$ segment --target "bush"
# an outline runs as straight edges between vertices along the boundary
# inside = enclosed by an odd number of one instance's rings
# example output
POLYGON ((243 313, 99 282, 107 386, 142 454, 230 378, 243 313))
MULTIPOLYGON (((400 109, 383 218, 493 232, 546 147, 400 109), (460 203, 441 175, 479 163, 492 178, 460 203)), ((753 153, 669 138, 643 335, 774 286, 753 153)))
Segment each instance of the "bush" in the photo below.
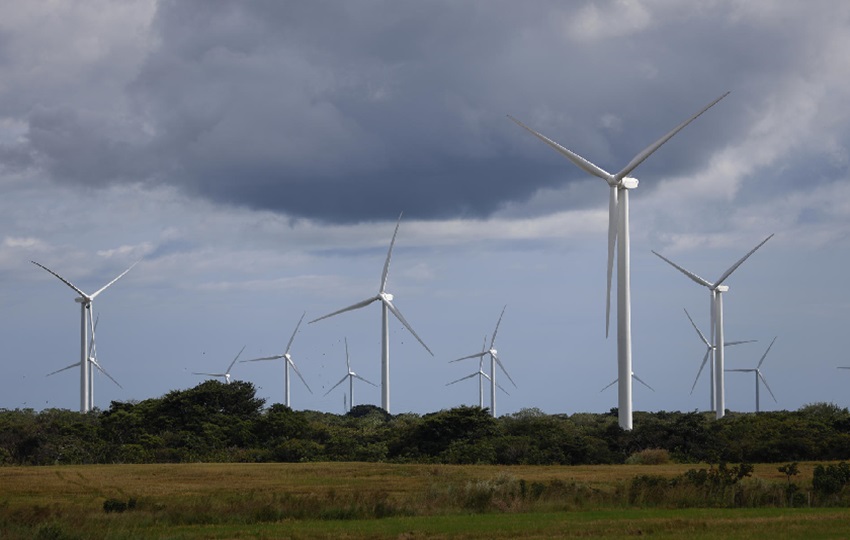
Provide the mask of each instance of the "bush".
POLYGON ((660 465, 670 463, 671 459, 670 454, 666 449, 656 448, 646 449, 634 453, 626 459, 626 464, 643 465, 660 465))

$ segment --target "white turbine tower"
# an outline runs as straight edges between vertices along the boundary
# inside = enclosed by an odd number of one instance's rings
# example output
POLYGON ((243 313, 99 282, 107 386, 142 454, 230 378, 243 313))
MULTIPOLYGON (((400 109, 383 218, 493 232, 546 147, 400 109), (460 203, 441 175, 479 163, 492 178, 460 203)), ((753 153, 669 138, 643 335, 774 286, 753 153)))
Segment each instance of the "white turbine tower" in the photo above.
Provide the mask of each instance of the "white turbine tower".
MULTIPOLYGON (((376 387, 378 386, 357 374, 351 369, 349 354, 347 343, 347 337, 345 343, 346 356, 347 374, 337 383, 326 392, 325 395, 326 396, 347 379, 349 380, 349 412, 353 407, 354 400, 353 395, 353 380, 358 379, 376 387)), ((344 404, 345 402, 345 396, 344 398, 344 404)))
MULTIPOLYGON (((446 384, 447 387, 454 384, 478 376, 479 398, 479 408, 484 409, 484 380, 490 381, 490 376, 483 371, 483 366, 484 356, 483 354, 479 356, 479 364, 478 371, 458 379, 446 384)), ((497 383, 496 386, 506 394, 509 395, 507 391, 502 386, 497 383)), ((486 349, 486 335, 481 350, 486 349)))
POLYGON ((242 348, 230 364, 225 372, 221 373, 195 372, 192 373, 195 375, 205 375, 215 377, 220 377, 224 379, 226 385, 231 382, 231 372, 232 368, 244 350, 246 346, 243 346, 242 348))
POLYGON ((139 263, 141 258, 104 286, 92 294, 88 295, 65 278, 43 265, 35 261, 31 262, 53 275, 80 295, 74 300, 81 305, 81 331, 80 362, 74 365, 80 365, 80 412, 89 412, 91 405, 90 395, 91 391, 90 376, 91 372, 88 360, 88 348, 87 310, 89 319, 93 300, 109 287, 130 271, 133 267, 139 263))
MULTIPOLYGON (((496 390, 497 386, 496 377, 496 364, 501 369, 516 388, 516 384, 506 370, 498 356, 498 352, 494 346, 499 327, 506 308, 506 305, 502 311, 496 325, 491 341, 489 349, 485 349, 480 352, 462 357, 450 362, 456 362, 473 358, 479 358, 483 359, 484 355, 490 355, 490 372, 489 376, 490 382, 491 417, 496 417, 496 390)), ((486 337, 484 346, 486 347, 486 337)))
POLYGON ((755 368, 743 369, 726 369, 727 372, 738 372, 755 373, 755 400, 756 406, 755 411, 756 413, 760 412, 760 395, 759 390, 760 382, 764 384, 774 401, 777 402, 775 396, 769 386, 760 369, 769 351, 773 345, 776 339, 775 336, 763 355, 755 368))
POLYGON ((390 413, 389 340, 389 322, 388 311, 392 313, 433 357, 433 353, 413 329, 393 303, 393 295, 386 291, 387 280, 392 251, 402 216, 400 214, 389 248, 382 274, 380 287, 377 295, 347 307, 310 321, 309 324, 349 311, 365 307, 377 301, 381 301, 382 313, 382 329, 381 400, 383 409, 390 413))
MULTIPOLYGON (((631 376, 640 383, 652 391, 655 392, 653 388, 635 374, 632 372, 631 376)), ((616 379, 601 389, 600 393, 617 383, 619 379, 616 379)))
MULTIPOLYGON (((706 347, 706 351, 701 363, 690 393, 692 394, 704 368, 710 356, 715 348, 707 339, 694 322, 692 318, 685 308, 685 313, 699 337, 706 347)), ((710 392, 710 400, 711 410, 715 410, 715 381, 713 365, 711 371, 710 392)), ((757 340, 743 340, 741 341, 724 342, 724 347, 755 342, 757 340)))
POLYGON ((714 352, 713 372, 714 376, 715 402, 716 419, 722 418, 725 414, 724 361, 724 334, 722 293, 727 292, 729 288, 722 284, 735 270, 774 235, 771 234, 724 272, 719 279, 712 283, 687 270, 656 252, 652 251, 657 256, 681 272, 686 276, 698 284, 707 287, 710 293, 710 307, 714 352))
MULTIPOLYGON (((88 398, 89 396, 88 409, 91 410, 94 408, 94 380, 93 376, 95 368, 108 378, 120 388, 124 389, 100 364, 97 359, 97 355, 95 333, 99 320, 99 315, 92 325, 90 315, 89 319, 91 330, 91 338, 89 344, 89 350, 87 358, 87 364, 89 383, 89 387, 88 398)), ((62 372, 80 365, 80 361, 65 367, 47 374, 49 376, 62 372)))
POLYGON ((628 190, 637 188, 638 180, 627 175, 631 172, 672 137, 694 120, 730 93, 728 91, 639 153, 618 173, 612 174, 545 136, 533 130, 518 120, 509 116, 517 124, 550 146, 584 171, 605 180, 610 187, 609 200, 608 250, 607 269, 606 316, 606 338, 608 334, 610 315, 610 297, 615 243, 617 246, 617 318, 618 352, 618 408, 619 424, 622 429, 632 430, 632 385, 631 381, 632 365, 631 336, 629 206, 628 190))
POLYGON ((291 367, 302 381, 302 382, 312 395, 312 391, 292 359, 290 353, 290 349, 306 312, 304 312, 299 320, 297 325, 287 345, 285 352, 282 354, 266 357, 259 358, 240 361, 240 363, 277 360, 284 359, 285 406, 290 407, 290 380, 289 371, 291 367))

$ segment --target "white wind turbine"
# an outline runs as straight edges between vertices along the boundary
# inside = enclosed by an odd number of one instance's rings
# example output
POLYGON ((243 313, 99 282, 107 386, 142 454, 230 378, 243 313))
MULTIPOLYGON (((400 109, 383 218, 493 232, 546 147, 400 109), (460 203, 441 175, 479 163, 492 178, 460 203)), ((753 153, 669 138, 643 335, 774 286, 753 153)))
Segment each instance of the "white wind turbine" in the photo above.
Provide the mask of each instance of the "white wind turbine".
POLYGON ((428 352, 433 356, 433 353, 413 329, 393 303, 393 295, 387 292, 386 289, 389 267, 393 248, 402 215, 400 214, 389 248, 382 274, 380 287, 377 295, 352 305, 310 321, 309 324, 349 311, 365 307, 377 301, 381 301, 382 314, 381 395, 381 407, 390 414, 389 345, 389 321, 388 312, 392 312, 395 317, 402 323, 428 352))
MULTIPOLYGON (((479 408, 484 409, 484 380, 490 380, 490 376, 483 371, 483 363, 484 359, 483 354, 479 356, 479 364, 478 371, 458 379, 446 384, 447 387, 454 384, 478 376, 479 396, 479 408)), ((507 391, 502 386, 497 383, 496 386, 506 394, 509 395, 507 391)), ((486 349, 486 335, 481 349, 486 349)))
MULTIPOLYGON (((490 385, 491 416, 496 418, 496 390, 497 386, 496 377, 496 364, 501 369, 515 387, 517 386, 506 370, 498 356, 498 352, 494 346, 499 327, 506 308, 506 306, 504 306, 496 325, 491 341, 489 349, 482 350, 481 352, 465 356, 451 361, 451 363, 473 358, 479 358, 483 359, 484 355, 490 355, 490 375, 489 373, 490 385)), ((484 346, 486 347, 486 337, 484 346)))
POLYGON ((87 310, 90 318, 91 307, 94 299, 122 277, 141 261, 141 258, 104 286, 92 294, 88 295, 68 280, 45 266, 35 261, 31 262, 53 275, 80 295, 74 300, 81 305, 81 337, 80 362, 74 365, 80 365, 80 412, 88 412, 91 407, 91 372, 88 360, 88 348, 87 310))
POLYGON ((726 369, 727 372, 750 372, 755 374, 755 400, 756 406, 755 411, 756 413, 760 412, 760 395, 759 390, 760 382, 764 384, 774 401, 777 402, 775 396, 769 386, 760 369, 769 351, 777 338, 775 336, 755 368, 743 369, 726 369))
MULTIPOLYGON (((685 308, 685 313, 701 340, 706 346, 706 351, 695 379, 690 393, 692 394, 704 368, 711 354, 715 348, 707 339, 694 322, 692 318, 685 308)), ((715 410, 715 381, 713 365, 711 371, 710 392, 710 398, 711 410, 715 410)), ((757 340, 744 340, 740 341, 724 342, 724 347, 755 342, 757 340)))
POLYGON ((698 284, 707 287, 710 293, 710 307, 713 342, 715 346, 713 350, 714 355, 713 372, 716 418, 720 420, 725 414, 724 361, 724 334, 722 293, 727 292, 729 288, 722 284, 735 270, 774 235, 772 233, 729 268, 713 283, 706 280, 680 266, 656 252, 651 251, 656 255, 698 284))
POLYGON ((631 172, 672 137, 694 120, 730 93, 728 91, 639 153, 618 173, 612 174, 545 136, 535 131, 513 117, 509 116, 513 121, 564 156, 585 172, 605 180, 610 187, 609 200, 608 248, 607 271, 606 314, 606 338, 609 330, 611 285, 615 243, 617 246, 617 316, 618 362, 618 408, 619 424, 622 429, 632 430, 632 384, 630 375, 632 371, 631 326, 629 201, 628 190, 638 187, 638 180, 627 175, 631 172))
POLYGON ((358 379, 376 387, 378 386, 357 374, 351 369, 349 354, 347 343, 347 337, 345 343, 347 374, 337 383, 326 392, 325 395, 326 396, 347 379, 349 380, 349 412, 353 406, 354 400, 353 397, 353 380, 358 379))
POLYGON ((244 350, 246 346, 243 346, 242 348, 230 364, 225 372, 221 373, 195 372, 192 373, 195 375, 205 375, 215 377, 220 377, 224 379, 226 385, 231 382, 231 372, 232 368, 244 350))
MULTIPOLYGON (((89 350, 87 358, 87 365, 89 382, 88 403, 88 409, 91 410, 94 408, 94 380, 93 376, 95 368, 108 378, 120 388, 124 389, 98 362, 97 357, 95 333, 99 320, 99 315, 92 325, 90 315, 89 320, 91 332, 91 339, 89 345, 89 350)), ((47 374, 49 376, 62 372, 80 365, 80 361, 65 367, 47 374)))
POLYGON ((297 325, 287 345, 285 352, 282 354, 259 358, 240 361, 240 363, 285 359, 284 375, 285 391, 285 405, 290 408, 290 380, 289 371, 291 367, 302 381, 302 382, 312 395, 312 391, 292 359, 290 353, 290 349, 306 312, 304 312, 299 320, 297 325))

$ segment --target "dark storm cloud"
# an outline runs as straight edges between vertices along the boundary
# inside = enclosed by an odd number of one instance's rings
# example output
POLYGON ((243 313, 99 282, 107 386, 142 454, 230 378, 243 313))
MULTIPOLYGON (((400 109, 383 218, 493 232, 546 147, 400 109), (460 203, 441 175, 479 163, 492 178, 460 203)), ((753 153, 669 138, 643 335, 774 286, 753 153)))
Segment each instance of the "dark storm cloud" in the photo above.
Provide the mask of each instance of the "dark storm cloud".
MULTIPOLYGON (((217 202, 284 212, 292 216, 344 222, 392 218, 401 210, 416 218, 487 215, 507 203, 526 200, 540 189, 583 178, 583 174, 506 119, 510 112, 609 170, 617 171, 631 156, 714 97, 737 86, 751 72, 768 73, 774 66, 764 58, 801 53, 783 50, 781 34, 728 19, 724 9, 693 16, 648 9, 640 28, 620 27, 620 35, 600 38, 587 28, 575 27, 585 7, 560 3, 464 2, 218 2, 161 1, 151 27, 153 46, 125 91, 134 122, 57 105, 38 108, 29 115, 28 144, 56 179, 93 184, 139 180, 165 182, 217 202)), ((675 173, 688 170, 739 129, 742 120, 729 113, 742 108, 727 102, 701 119, 699 135, 681 134, 635 173, 675 173)), ((618 4, 600 4, 615 11, 618 4)))

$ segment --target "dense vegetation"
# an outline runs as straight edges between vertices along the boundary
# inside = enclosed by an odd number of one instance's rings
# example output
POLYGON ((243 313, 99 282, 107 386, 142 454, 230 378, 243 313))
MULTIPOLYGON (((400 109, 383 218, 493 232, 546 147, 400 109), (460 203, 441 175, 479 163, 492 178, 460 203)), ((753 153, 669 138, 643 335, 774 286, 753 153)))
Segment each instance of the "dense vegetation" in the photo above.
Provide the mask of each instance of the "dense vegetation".
POLYGON ((135 403, 114 401, 108 410, 83 414, 61 409, 31 410, 0 410, 0 465, 30 465, 128 463, 354 461, 409 463, 486 464, 614 464, 643 459, 673 460, 685 463, 757 463, 828 460, 833 461, 850 459, 850 411, 832 404, 810 404, 796 411, 765 412, 758 414, 730 414, 718 422, 710 413, 690 412, 635 413, 633 431, 627 432, 618 428, 616 410, 606 414, 547 415, 533 408, 495 419, 478 407, 460 407, 424 415, 408 414, 390 415, 375 406, 360 405, 344 416, 313 411, 295 411, 278 403, 266 408, 251 383, 206 381, 191 389, 170 392, 164 396, 135 403))

